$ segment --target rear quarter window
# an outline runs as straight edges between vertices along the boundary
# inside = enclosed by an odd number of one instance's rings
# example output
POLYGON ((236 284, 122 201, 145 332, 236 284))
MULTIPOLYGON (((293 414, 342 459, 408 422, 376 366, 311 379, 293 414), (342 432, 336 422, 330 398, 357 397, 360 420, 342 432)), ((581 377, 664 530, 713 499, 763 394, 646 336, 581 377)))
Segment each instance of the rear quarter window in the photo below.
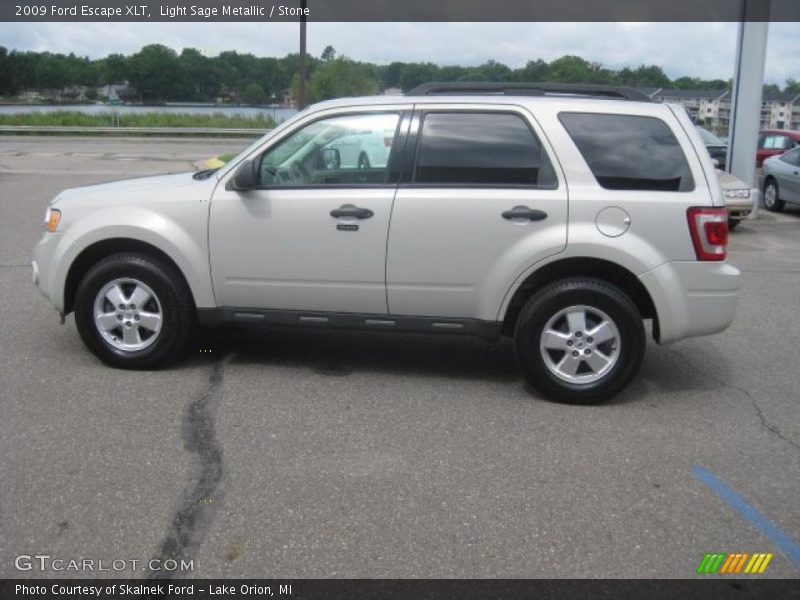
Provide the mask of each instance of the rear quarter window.
POLYGON ((659 118, 630 115, 587 113, 559 113, 559 119, 575 143, 598 183, 603 188, 613 190, 625 190, 687 192, 695 187, 688 162, 678 141, 667 124, 659 118))

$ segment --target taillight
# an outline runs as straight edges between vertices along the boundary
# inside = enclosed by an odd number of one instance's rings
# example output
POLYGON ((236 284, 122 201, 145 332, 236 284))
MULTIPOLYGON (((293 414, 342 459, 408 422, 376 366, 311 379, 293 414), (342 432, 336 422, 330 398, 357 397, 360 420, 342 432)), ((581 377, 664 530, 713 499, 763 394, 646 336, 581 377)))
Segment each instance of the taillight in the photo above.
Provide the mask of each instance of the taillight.
POLYGON ((726 208, 690 207, 687 211, 688 224, 697 259, 703 261, 720 261, 726 259, 726 248, 728 237, 728 213, 726 208))

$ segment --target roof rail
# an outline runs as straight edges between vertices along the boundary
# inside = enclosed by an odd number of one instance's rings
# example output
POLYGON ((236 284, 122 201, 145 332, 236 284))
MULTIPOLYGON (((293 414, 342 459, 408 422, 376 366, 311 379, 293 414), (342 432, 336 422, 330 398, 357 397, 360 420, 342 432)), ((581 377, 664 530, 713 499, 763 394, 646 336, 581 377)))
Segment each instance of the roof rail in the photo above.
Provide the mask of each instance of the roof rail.
POLYGON ((406 92, 405 96, 461 95, 478 94, 524 96, 585 96, 598 98, 647 102, 654 102, 651 98, 642 92, 629 87, 588 84, 553 83, 501 82, 433 82, 420 85, 406 92))

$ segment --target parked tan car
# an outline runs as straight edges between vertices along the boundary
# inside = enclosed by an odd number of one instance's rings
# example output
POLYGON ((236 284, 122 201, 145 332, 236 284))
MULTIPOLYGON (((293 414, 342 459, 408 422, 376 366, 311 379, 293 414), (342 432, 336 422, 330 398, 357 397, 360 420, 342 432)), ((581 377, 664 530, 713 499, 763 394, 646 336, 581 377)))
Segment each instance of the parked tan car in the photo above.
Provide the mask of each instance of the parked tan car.
POLYGON ((746 219, 751 213, 755 204, 754 202, 757 198, 758 191, 750 188, 746 183, 737 177, 729 173, 719 170, 716 171, 722 188, 726 206, 728 210, 728 226, 729 230, 735 229, 741 220, 746 219))

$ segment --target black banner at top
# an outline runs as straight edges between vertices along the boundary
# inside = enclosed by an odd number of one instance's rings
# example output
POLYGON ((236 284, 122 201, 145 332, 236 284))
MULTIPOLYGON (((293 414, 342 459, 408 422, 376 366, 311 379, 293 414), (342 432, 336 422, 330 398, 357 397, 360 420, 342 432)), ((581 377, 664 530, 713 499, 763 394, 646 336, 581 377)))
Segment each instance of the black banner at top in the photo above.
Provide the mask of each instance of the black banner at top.
POLYGON ((656 22, 718 22, 751 21, 800 22, 800 0, 280 0, 274 3, 255 0, 0 0, 0 21, 37 22, 99 22, 106 21, 139 22, 213 22, 217 21, 244 22, 297 21, 304 16, 308 21, 327 22, 656 22))

